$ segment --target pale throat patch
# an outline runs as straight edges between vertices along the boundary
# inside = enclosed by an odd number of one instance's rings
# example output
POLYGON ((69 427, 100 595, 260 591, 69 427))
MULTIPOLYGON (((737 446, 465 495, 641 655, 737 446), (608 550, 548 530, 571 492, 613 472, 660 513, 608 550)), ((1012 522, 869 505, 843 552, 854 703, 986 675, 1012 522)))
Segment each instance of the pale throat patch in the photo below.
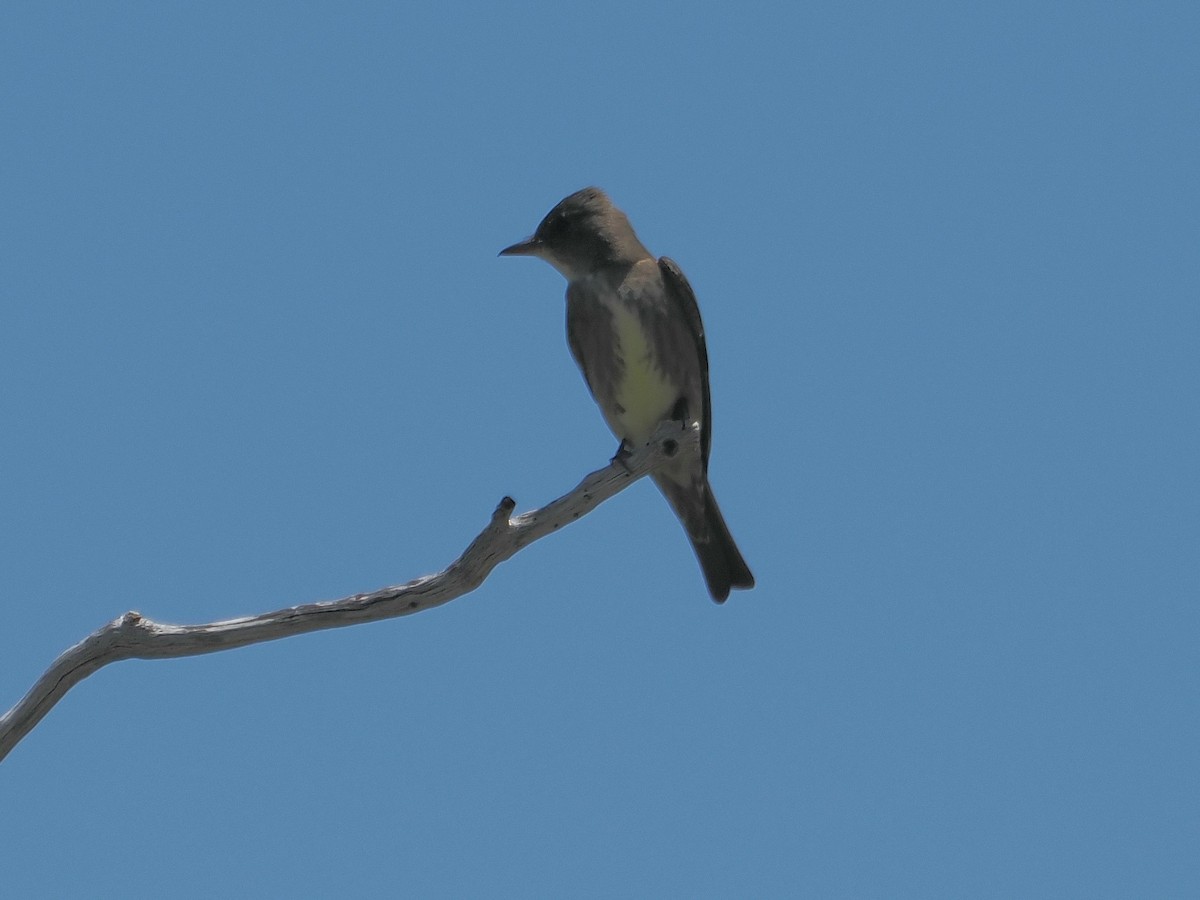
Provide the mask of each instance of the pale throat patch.
POLYGON ((622 373, 616 385, 616 401, 625 411, 616 414, 609 424, 619 436, 637 444, 648 441, 661 421, 668 416, 680 389, 668 380, 652 358, 651 348, 636 313, 619 303, 611 304, 612 320, 617 344, 616 351, 623 361, 622 373))

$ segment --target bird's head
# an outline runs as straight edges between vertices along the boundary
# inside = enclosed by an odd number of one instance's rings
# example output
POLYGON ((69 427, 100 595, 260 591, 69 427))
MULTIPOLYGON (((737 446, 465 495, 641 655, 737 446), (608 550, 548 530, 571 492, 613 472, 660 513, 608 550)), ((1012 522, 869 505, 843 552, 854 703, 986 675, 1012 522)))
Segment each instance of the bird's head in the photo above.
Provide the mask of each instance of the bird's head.
POLYGON ((531 237, 501 251, 499 255, 525 255, 545 259, 569 280, 585 277, 606 267, 634 261, 649 255, 637 238, 625 214, 614 206, 606 194, 598 188, 588 187, 563 199, 547 214, 531 237))

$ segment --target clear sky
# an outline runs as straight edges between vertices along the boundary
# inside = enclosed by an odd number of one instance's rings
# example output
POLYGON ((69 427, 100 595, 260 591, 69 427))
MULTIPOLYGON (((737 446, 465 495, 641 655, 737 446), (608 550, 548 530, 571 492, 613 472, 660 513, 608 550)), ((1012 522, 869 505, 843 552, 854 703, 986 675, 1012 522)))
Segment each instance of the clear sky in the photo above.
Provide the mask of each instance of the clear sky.
POLYGON ((0 33, 0 708, 13 704, 59 652, 130 607, 165 622, 204 622, 374 589, 444 568, 472 539, 505 493, 527 510, 563 494, 616 449, 565 348, 561 276, 541 262, 496 258, 564 195, 592 183, 607 189, 653 251, 677 259, 695 286, 709 337, 714 417, 711 481, 760 586, 714 606, 680 528, 648 481, 506 563, 474 594, 420 615, 193 659, 115 664, 84 682, 0 765, 0 863, 4 897, 1200 897, 1200 105, 1200 8, 1195 3, 633 4, 41 3, 10 7, 0 33))

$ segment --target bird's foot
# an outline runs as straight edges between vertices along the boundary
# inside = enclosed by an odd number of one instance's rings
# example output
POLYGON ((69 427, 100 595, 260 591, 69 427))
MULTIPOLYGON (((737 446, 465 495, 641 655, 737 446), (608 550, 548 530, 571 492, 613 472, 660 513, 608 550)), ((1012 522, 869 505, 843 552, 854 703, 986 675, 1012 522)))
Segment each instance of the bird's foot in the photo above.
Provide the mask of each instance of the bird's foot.
POLYGON ((633 452, 633 447, 627 440, 622 439, 615 453, 610 462, 621 465, 625 469, 627 473, 631 472, 627 461, 633 452))

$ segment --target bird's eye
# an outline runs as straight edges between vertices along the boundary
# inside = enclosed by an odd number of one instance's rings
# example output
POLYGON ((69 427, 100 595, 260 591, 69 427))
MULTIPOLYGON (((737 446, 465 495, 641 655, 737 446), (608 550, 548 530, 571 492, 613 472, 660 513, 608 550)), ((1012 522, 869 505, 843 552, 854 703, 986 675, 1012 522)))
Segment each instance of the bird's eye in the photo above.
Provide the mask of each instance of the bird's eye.
POLYGON ((559 215, 546 221, 542 229, 543 237, 553 240, 560 238, 569 232, 570 228, 569 222, 566 217, 559 215))

